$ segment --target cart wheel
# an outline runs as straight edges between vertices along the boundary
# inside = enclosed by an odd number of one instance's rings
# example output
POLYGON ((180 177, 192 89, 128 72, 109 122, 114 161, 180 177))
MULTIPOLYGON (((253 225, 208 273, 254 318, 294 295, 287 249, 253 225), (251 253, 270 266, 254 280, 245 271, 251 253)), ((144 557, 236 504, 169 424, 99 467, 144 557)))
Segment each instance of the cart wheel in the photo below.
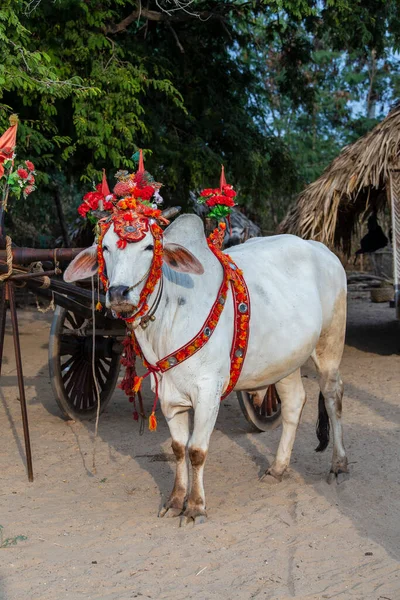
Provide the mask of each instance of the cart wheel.
POLYGON ((260 406, 255 405, 253 401, 253 394, 246 391, 238 391, 237 395, 242 412, 255 431, 262 432, 276 428, 281 423, 281 402, 278 394, 275 385, 270 385, 267 390, 260 406))
MULTIPOLYGON (((51 384, 57 403, 65 418, 70 418, 76 420, 89 419, 97 414, 97 397, 92 368, 92 336, 82 334, 81 327, 85 323, 85 319, 69 310, 57 306, 54 315, 50 333, 49 348, 49 368, 51 384)), ((96 335, 95 342, 95 373, 99 385, 101 409, 103 411, 110 399, 117 383, 120 367, 120 355, 118 351, 113 350, 115 340, 112 336, 96 335)), ((87 331, 91 331, 91 322, 87 331)))

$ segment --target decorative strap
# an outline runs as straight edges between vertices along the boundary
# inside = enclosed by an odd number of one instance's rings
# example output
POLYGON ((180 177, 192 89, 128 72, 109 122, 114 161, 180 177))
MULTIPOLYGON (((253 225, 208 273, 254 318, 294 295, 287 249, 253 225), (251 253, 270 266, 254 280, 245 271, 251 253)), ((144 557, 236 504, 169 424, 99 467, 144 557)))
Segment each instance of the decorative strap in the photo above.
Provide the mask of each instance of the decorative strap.
POLYGON ((221 263, 230 281, 233 295, 234 311, 234 331, 230 356, 231 361, 230 378, 227 388, 221 398, 221 401, 227 397, 235 387, 240 376, 248 345, 250 318, 250 298, 247 286, 242 272, 233 261, 230 256, 222 252, 221 248, 223 243, 226 226, 225 223, 220 223, 218 228, 213 231, 207 240, 208 246, 221 263))
POLYGON ((131 397, 140 392, 143 379, 152 374, 155 380, 156 393, 151 414, 149 420, 149 429, 153 431, 157 429, 157 422, 155 414, 158 400, 158 374, 166 372, 192 356, 205 345, 210 338, 217 325, 225 304, 230 282, 233 296, 234 310, 234 331, 230 355, 230 380, 221 400, 228 396, 234 388, 240 376, 247 350, 249 334, 250 314, 250 296, 242 272, 228 255, 223 253, 220 248, 223 239, 224 223, 210 235, 207 241, 210 249, 219 260, 223 268, 223 280, 219 289, 217 297, 204 324, 199 332, 188 342, 177 350, 160 360, 154 365, 149 364, 144 358, 133 331, 124 341, 125 351, 122 364, 127 367, 124 379, 119 386, 131 397), (140 356, 148 370, 141 378, 137 376, 134 366, 134 355, 140 356))
POLYGON ((215 301, 208 316, 199 332, 188 342, 177 350, 156 363, 160 372, 165 372, 192 356, 202 348, 208 341, 211 337, 217 325, 225 304, 227 296, 229 281, 229 276, 224 269, 224 276, 215 301))

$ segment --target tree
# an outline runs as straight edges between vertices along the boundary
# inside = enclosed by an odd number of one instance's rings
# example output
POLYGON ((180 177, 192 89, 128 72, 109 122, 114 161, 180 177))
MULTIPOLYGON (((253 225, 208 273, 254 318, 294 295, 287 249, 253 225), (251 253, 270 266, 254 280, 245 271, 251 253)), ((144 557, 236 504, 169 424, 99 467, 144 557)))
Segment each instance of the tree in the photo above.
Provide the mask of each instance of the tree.
MULTIPOLYGON (((221 161, 225 164, 229 181, 235 185, 247 213, 270 228, 280 220, 291 197, 303 183, 315 177, 349 138, 372 121, 358 118, 353 107, 369 97, 369 116, 379 117, 380 106, 390 101, 385 89, 396 90, 397 68, 393 59, 400 29, 396 2, 345 0, 318 2, 311 0, 280 0, 260 1, 196 0, 187 5, 177 1, 151 0, 145 5, 136 0, 56 0, 52 2, 18 0, 6 0, 0 12, 0 42, 4 65, 0 70, 4 83, 0 92, 0 126, 11 109, 19 114, 22 125, 19 152, 34 161, 45 183, 56 182, 61 191, 61 203, 68 219, 72 219, 83 189, 88 189, 105 166, 111 183, 113 174, 119 167, 135 168, 129 156, 141 146, 145 149, 146 167, 166 186, 163 194, 168 202, 188 206, 189 191, 217 183, 221 161)), ((49 185, 38 191, 22 215, 44 234, 56 235, 54 193, 49 185)), ((18 205, 8 218, 21 221, 21 209, 18 205)))

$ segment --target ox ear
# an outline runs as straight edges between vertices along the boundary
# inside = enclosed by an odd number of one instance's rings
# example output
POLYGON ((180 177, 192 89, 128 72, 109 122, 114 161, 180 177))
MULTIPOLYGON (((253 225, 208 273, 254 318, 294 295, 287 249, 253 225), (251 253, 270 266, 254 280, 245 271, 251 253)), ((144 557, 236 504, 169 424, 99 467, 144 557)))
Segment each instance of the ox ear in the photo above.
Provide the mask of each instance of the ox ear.
POLYGON ((65 282, 69 283, 87 278, 95 275, 98 269, 97 256, 97 245, 94 245, 84 250, 77 255, 69 265, 64 273, 63 278, 65 282))
POLYGON ((172 269, 179 272, 195 274, 200 275, 204 273, 204 268, 197 258, 188 250, 179 244, 171 243, 166 243, 163 250, 163 255, 165 263, 172 269))

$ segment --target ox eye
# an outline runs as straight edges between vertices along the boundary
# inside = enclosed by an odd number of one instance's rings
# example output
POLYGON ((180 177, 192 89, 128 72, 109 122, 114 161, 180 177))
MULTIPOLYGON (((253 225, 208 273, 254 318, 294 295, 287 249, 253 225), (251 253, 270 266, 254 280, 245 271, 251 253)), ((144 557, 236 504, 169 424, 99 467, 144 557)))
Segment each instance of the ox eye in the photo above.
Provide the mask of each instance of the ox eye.
POLYGON ((103 253, 104 251, 108 252, 109 250, 108 246, 104 245, 103 248, 103 253))
POLYGON ((150 244, 144 249, 149 251, 154 249, 154 246, 151 244, 150 244))

